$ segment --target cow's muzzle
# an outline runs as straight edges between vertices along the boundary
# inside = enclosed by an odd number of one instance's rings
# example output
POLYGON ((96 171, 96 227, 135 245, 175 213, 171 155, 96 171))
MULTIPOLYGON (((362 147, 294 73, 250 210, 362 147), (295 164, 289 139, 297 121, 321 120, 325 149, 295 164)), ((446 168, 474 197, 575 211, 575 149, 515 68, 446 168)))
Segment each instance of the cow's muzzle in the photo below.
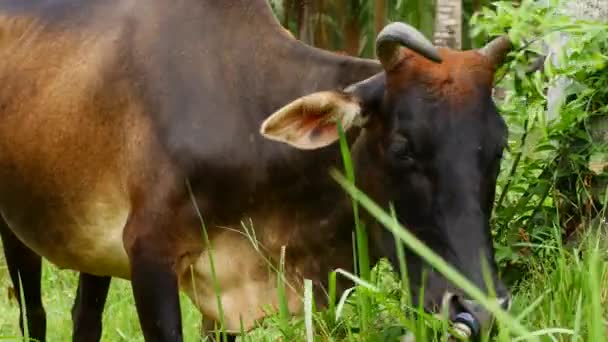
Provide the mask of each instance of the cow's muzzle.
MULTIPOLYGON (((455 294, 448 292, 443 296, 442 304, 442 312, 448 312, 454 333, 454 335, 449 336, 448 341, 459 341, 463 340, 479 341, 483 333, 492 328, 494 321, 492 314, 486 310, 478 303, 455 294)), ((503 310, 509 311, 511 307, 511 296, 507 295, 496 299, 503 310)), ((400 342, 417 342, 413 333, 407 333, 401 337, 400 342)))
MULTIPOLYGON (((443 312, 448 312, 450 320, 453 324, 453 327, 459 338, 465 338, 474 340, 478 340, 482 333, 492 328, 494 319, 493 315, 478 303, 472 300, 466 299, 462 296, 450 293, 445 293, 442 303, 443 312)), ((501 308, 508 311, 511 305, 511 299, 510 294, 497 299, 501 308)))

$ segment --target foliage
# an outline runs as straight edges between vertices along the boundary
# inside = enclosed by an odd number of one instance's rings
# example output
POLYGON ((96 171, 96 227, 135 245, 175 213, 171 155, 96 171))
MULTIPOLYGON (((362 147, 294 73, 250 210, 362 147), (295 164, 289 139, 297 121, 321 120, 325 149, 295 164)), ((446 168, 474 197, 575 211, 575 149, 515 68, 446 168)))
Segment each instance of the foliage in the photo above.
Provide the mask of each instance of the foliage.
MULTIPOLYGON (((383 0, 386 5, 387 13, 374 13, 374 1, 366 0, 274 0, 268 0, 281 23, 298 37, 302 23, 299 17, 300 13, 293 13, 295 7, 309 6, 314 15, 309 16, 307 25, 315 26, 315 31, 324 25, 327 36, 328 45, 313 40, 308 43, 335 51, 345 51, 351 54, 367 57, 374 57, 374 43, 376 35, 374 28, 374 17, 378 15, 385 17, 389 21, 402 21, 410 24, 417 28, 429 38, 433 35, 436 6, 436 0, 383 0), (349 31, 355 30, 356 37, 359 41, 357 51, 349 51, 349 31)), ((471 38, 467 32, 469 19, 484 5, 489 5, 490 0, 463 0, 463 49, 479 46, 482 42, 471 38)))
POLYGON ((509 277, 519 279, 530 255, 542 256, 545 250, 533 247, 553 237, 550 229, 554 224, 563 227, 561 233, 566 238, 572 237, 596 215, 602 204, 605 173, 600 170, 597 176, 590 170, 589 159, 600 158, 607 152, 606 141, 596 137, 605 133, 597 125, 608 111, 608 77, 606 66, 608 58, 608 25, 595 22, 575 21, 560 11, 561 6, 558 1, 551 1, 546 4, 527 0, 517 7, 511 2, 503 1, 494 4, 494 9, 486 8, 473 19, 473 36, 494 36, 507 33, 516 46, 500 74, 504 75, 497 84, 499 93, 503 93, 499 107, 509 127, 509 149, 506 154, 498 186, 494 222, 498 260, 509 277), (548 101, 548 89, 560 82, 567 82, 564 99, 555 119, 547 115, 548 101), (570 38, 561 53, 544 58, 547 46, 565 35, 570 38), (541 70, 529 70, 540 57, 541 70))

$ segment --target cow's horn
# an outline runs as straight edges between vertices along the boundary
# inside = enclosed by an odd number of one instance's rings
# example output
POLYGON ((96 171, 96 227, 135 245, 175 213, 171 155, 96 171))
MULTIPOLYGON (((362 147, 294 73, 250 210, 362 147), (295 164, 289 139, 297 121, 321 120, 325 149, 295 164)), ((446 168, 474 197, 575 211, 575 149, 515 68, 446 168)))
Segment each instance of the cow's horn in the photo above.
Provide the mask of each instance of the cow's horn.
POLYGON ((435 62, 441 62, 441 58, 436 48, 423 34, 413 27, 404 23, 396 22, 388 25, 379 33, 376 42, 377 55, 385 70, 390 70, 400 61, 401 55, 401 49, 408 48, 435 62))
POLYGON ((494 39, 485 45, 483 48, 479 49, 479 53, 487 57, 493 64, 497 66, 501 64, 504 60, 506 56, 511 49, 512 45, 508 37, 503 35, 494 39))

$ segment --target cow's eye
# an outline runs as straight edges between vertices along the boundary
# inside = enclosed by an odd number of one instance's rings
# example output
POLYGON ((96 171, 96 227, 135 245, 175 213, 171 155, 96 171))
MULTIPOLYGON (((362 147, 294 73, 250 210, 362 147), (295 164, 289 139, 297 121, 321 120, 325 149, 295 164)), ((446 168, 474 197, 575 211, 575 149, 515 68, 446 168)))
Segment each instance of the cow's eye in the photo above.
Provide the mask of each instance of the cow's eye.
POLYGON ((405 163, 409 163, 413 161, 413 155, 410 142, 403 136, 399 135, 394 138, 389 148, 390 154, 393 159, 400 164, 405 163))

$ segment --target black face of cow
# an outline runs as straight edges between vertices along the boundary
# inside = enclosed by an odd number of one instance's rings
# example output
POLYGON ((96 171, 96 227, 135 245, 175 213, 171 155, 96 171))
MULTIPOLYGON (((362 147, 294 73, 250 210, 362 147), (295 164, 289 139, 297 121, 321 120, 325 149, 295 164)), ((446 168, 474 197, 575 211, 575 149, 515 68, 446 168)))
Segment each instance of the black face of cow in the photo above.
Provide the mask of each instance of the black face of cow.
MULTIPOLYGON (((505 143, 506 129, 504 122, 497 112, 490 98, 490 88, 483 84, 471 84, 475 91, 472 98, 456 99, 443 97, 449 90, 441 87, 467 87, 456 80, 452 83, 443 83, 433 77, 442 77, 443 73, 425 73, 427 83, 421 82, 392 91, 387 91, 381 111, 383 115, 377 130, 370 133, 368 145, 375 147, 367 150, 369 154, 363 160, 375 160, 375 165, 383 165, 382 183, 376 183, 370 179, 368 192, 377 193, 377 197, 393 203, 400 221, 430 247, 482 289, 486 289, 483 272, 485 265, 498 297, 508 297, 506 289, 496 276, 495 263, 489 224, 501 154, 505 143)), ((431 272, 425 280, 421 279, 424 263, 414 254, 407 257, 410 280, 415 296, 424 281, 425 287, 425 304, 429 309, 438 307, 447 294, 459 294, 458 290, 449 284, 443 277, 431 272)), ((389 84, 391 76, 399 79, 401 70, 387 75, 389 84)), ((415 56, 405 63, 415 63, 415 56)), ((360 169, 370 166, 358 165, 360 169)), ((455 316, 458 309, 452 308, 455 316)), ((458 77, 453 73, 448 73, 453 77, 458 77)))
MULTIPOLYGON (((510 46, 505 39, 498 39, 482 50, 461 52, 444 49, 440 52, 409 26, 397 23, 388 26, 378 37, 378 54, 386 72, 346 88, 344 92, 320 92, 298 99, 275 113, 264 122, 261 132, 267 138, 287 143, 301 149, 315 149, 334 143, 338 138, 335 119, 347 130, 357 124, 364 127, 353 148, 358 185, 375 200, 385 205, 393 203, 400 221, 410 230, 482 290, 491 285, 505 305, 508 294, 496 273, 489 223, 500 160, 506 137, 506 128, 491 99, 491 92, 494 70, 510 46), (486 284, 484 274, 486 270, 492 284, 486 284)), ((424 302, 427 309, 434 311, 443 304, 449 303, 452 320, 462 313, 471 313, 482 326, 490 317, 440 275, 429 270, 415 254, 407 257, 411 289, 416 299, 424 283, 424 302)), ((390 234, 384 230, 384 235, 375 241, 376 250, 396 263, 395 244, 390 234)))

